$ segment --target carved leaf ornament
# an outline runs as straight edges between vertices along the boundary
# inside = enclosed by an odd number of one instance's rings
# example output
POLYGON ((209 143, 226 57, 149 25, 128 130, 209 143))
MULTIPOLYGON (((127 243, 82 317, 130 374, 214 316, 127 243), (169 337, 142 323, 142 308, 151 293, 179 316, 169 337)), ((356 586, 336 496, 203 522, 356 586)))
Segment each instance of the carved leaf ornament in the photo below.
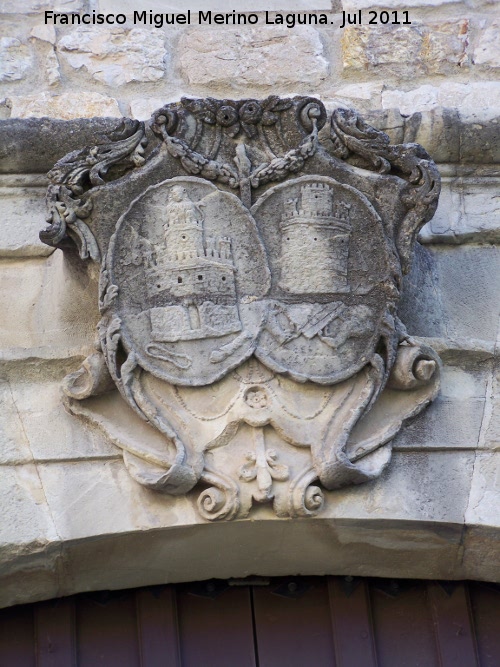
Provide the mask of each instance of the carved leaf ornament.
POLYGON ((436 209, 441 184, 436 166, 419 144, 391 145, 388 136, 366 124, 353 110, 338 109, 330 116, 330 138, 321 130, 329 119, 319 100, 302 97, 282 99, 272 95, 265 100, 185 99, 156 111, 148 124, 127 121, 108 143, 70 153, 52 168, 47 198, 49 227, 39 235, 46 244, 63 247, 74 241, 82 258, 100 266, 98 339, 95 353, 63 381, 67 409, 100 427, 123 452, 124 462, 133 478, 151 490, 174 495, 194 493, 200 516, 209 521, 246 517, 257 504, 271 504, 278 517, 303 517, 317 514, 325 504, 324 491, 372 480, 380 475, 391 459, 391 441, 403 424, 432 400, 438 391, 440 360, 434 351, 408 336, 397 314, 402 274, 408 270, 417 233, 436 209))

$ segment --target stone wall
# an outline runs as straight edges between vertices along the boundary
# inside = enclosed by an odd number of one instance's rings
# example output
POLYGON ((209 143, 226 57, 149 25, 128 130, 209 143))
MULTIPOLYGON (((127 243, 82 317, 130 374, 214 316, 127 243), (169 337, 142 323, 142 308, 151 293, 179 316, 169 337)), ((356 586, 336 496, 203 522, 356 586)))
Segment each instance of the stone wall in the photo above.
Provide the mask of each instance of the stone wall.
MULTIPOLYGON (((404 115, 441 106, 459 109, 463 114, 489 114, 500 107, 500 56, 498 8, 494 0, 455 2, 432 0, 392 0, 378 4, 402 25, 367 25, 373 16, 368 13, 378 3, 365 0, 333 0, 329 11, 330 2, 303 2, 296 5, 314 9, 323 8, 328 25, 276 25, 276 13, 269 12, 267 26, 265 12, 257 10, 257 25, 199 25, 195 3, 190 25, 162 26, 132 24, 133 10, 144 9, 160 12, 161 3, 125 3, 114 0, 68 0, 64 2, 4 0, 0 40, 0 95, 3 117, 47 116, 64 119, 95 116, 127 116, 144 119, 166 100, 177 100, 183 95, 226 97, 264 97, 271 92, 278 94, 317 94, 329 107, 348 104, 362 110, 398 108, 404 115), (126 24, 109 26, 44 24, 44 12, 128 13, 126 24), (361 9, 363 23, 341 29, 343 10, 353 15, 361 9), (412 25, 403 25, 405 9, 412 25)), ((219 1, 219 5, 208 2, 213 10, 249 9, 254 3, 219 1)), ((260 3, 256 9, 273 8, 273 4, 260 3)))
MULTIPOLYGON (((264 26, 265 13, 258 11, 260 26, 121 27, 103 28, 42 25, 44 10, 118 12, 134 3, 114 0, 3 1, 0 46, 0 95, 4 120, 0 129, 0 201, 2 213, 0 244, 0 505, 0 605, 53 597, 87 589, 116 588, 198 578, 299 573, 482 579, 500 581, 500 369, 499 362, 500 208, 499 203, 500 25, 495 1, 455 2, 423 0, 387 0, 383 8, 410 12, 411 26, 351 26, 341 31, 342 10, 367 13, 373 4, 365 0, 334 1, 327 26, 264 26), (379 480, 366 486, 329 494, 321 519, 278 520, 262 507, 251 521, 207 526, 194 512, 192 499, 163 497, 140 487, 127 475, 119 449, 65 412, 60 399, 60 381, 92 351, 97 318, 95 274, 39 242, 38 232, 44 223, 45 172, 65 153, 103 140, 123 115, 146 120, 154 109, 183 95, 221 97, 264 97, 270 94, 318 94, 328 107, 351 105, 364 112, 368 121, 389 133, 394 143, 418 141, 433 155, 443 176, 443 189, 437 215, 423 230, 401 309, 410 333, 432 344, 445 362, 442 390, 434 405, 407 426, 395 440, 393 464, 379 480), (83 123, 68 119, 106 117, 83 123)), ((146 7, 160 12, 153 0, 146 7)))

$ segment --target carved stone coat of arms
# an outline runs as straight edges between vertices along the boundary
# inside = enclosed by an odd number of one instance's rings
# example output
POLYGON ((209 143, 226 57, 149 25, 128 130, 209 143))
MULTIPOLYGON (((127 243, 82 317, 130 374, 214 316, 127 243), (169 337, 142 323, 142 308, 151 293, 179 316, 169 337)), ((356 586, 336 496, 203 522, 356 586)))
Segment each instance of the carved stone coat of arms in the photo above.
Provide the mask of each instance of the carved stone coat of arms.
POLYGON ((440 186, 438 170, 424 149, 417 144, 391 145, 387 135, 367 125, 353 110, 337 109, 329 119, 322 103, 315 98, 271 98, 264 100, 185 99, 156 111, 149 123, 124 121, 122 130, 106 143, 68 154, 49 172, 49 227, 40 234, 43 242, 60 247, 75 242, 82 258, 99 268, 99 321, 95 352, 63 382, 67 409, 101 428, 123 452, 124 462, 133 478, 148 488, 171 495, 194 492, 200 516, 208 520, 245 518, 255 503, 271 503, 278 516, 310 516, 321 510, 326 490, 373 480, 390 463, 392 439, 406 419, 418 413, 437 394, 440 362, 435 352, 411 338, 396 313, 403 275, 409 268, 416 234, 435 212, 440 186))

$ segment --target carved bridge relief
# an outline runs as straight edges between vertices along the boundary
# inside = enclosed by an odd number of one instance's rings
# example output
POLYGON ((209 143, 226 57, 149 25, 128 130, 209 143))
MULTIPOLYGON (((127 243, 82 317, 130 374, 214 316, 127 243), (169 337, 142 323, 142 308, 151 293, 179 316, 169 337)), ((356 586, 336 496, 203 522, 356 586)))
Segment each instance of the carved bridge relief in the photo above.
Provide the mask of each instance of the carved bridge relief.
POLYGON ((124 461, 134 479, 153 490, 179 496, 199 486, 198 511, 205 520, 246 517, 256 504, 270 504, 278 516, 311 516, 323 507, 325 488, 330 490, 375 479, 390 461, 392 440, 405 419, 418 413, 438 392, 440 362, 435 352, 408 336, 396 313, 402 271, 408 268, 416 233, 435 211, 440 179, 430 158, 418 145, 392 146, 386 136, 363 123, 353 111, 337 110, 331 117, 331 145, 321 145, 317 132, 327 120, 322 103, 307 97, 284 100, 272 96, 265 101, 185 100, 154 113, 150 125, 170 159, 178 160, 186 174, 156 181, 153 170, 146 171, 144 126, 134 125, 128 137, 69 155, 54 167, 48 199, 51 226, 40 237, 56 246, 68 236, 80 245, 81 255, 101 264, 99 350, 64 381, 67 409, 101 427, 123 451, 124 461), (123 211, 116 188, 128 188, 127 169, 144 170, 144 190, 123 211), (93 216, 93 202, 107 189, 106 178, 113 181, 115 203, 93 216), (376 169, 361 192, 361 171, 342 161, 354 156, 365 169, 376 169), (115 227, 106 243, 98 245, 93 233, 115 227))

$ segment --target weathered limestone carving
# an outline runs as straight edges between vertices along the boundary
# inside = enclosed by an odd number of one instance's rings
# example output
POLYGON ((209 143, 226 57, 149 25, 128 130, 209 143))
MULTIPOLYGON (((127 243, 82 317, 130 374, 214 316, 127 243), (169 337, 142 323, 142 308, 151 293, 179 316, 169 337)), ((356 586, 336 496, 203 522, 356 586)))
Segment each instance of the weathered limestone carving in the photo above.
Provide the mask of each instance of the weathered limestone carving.
POLYGON ((322 104, 314 98, 280 99, 274 96, 262 101, 183 100, 156 111, 149 124, 125 125, 124 135, 106 144, 70 154, 52 169, 48 199, 51 227, 40 235, 46 243, 63 246, 67 238, 76 242, 82 256, 100 264, 100 319, 96 352, 64 381, 67 409, 99 426, 122 451, 129 473, 147 488, 170 494, 185 494, 199 486, 198 511, 206 520, 245 518, 255 503, 272 503, 277 516, 299 517, 317 514, 324 502, 323 492, 377 478, 391 459, 391 442, 404 420, 418 413, 438 392, 440 360, 434 351, 408 336, 397 314, 402 273, 408 270, 417 233, 435 212, 440 186, 439 174, 429 155, 417 144, 391 146, 387 135, 366 125, 352 110, 336 110, 331 117, 331 139, 320 133, 328 117, 322 104))
POLYGON ((144 163, 143 153, 145 144, 144 131, 144 123, 126 120, 123 130, 124 138, 117 136, 110 136, 110 143, 70 153, 57 163, 47 175, 51 183, 47 193, 47 221, 51 225, 40 233, 40 239, 49 245, 58 246, 65 238, 69 238, 76 243, 82 259, 90 258, 97 262, 101 259, 98 246, 91 231, 84 221, 90 214, 93 206, 90 198, 80 199, 88 184, 92 187, 104 183, 103 177, 112 167, 126 169, 129 165, 138 166, 144 163))

